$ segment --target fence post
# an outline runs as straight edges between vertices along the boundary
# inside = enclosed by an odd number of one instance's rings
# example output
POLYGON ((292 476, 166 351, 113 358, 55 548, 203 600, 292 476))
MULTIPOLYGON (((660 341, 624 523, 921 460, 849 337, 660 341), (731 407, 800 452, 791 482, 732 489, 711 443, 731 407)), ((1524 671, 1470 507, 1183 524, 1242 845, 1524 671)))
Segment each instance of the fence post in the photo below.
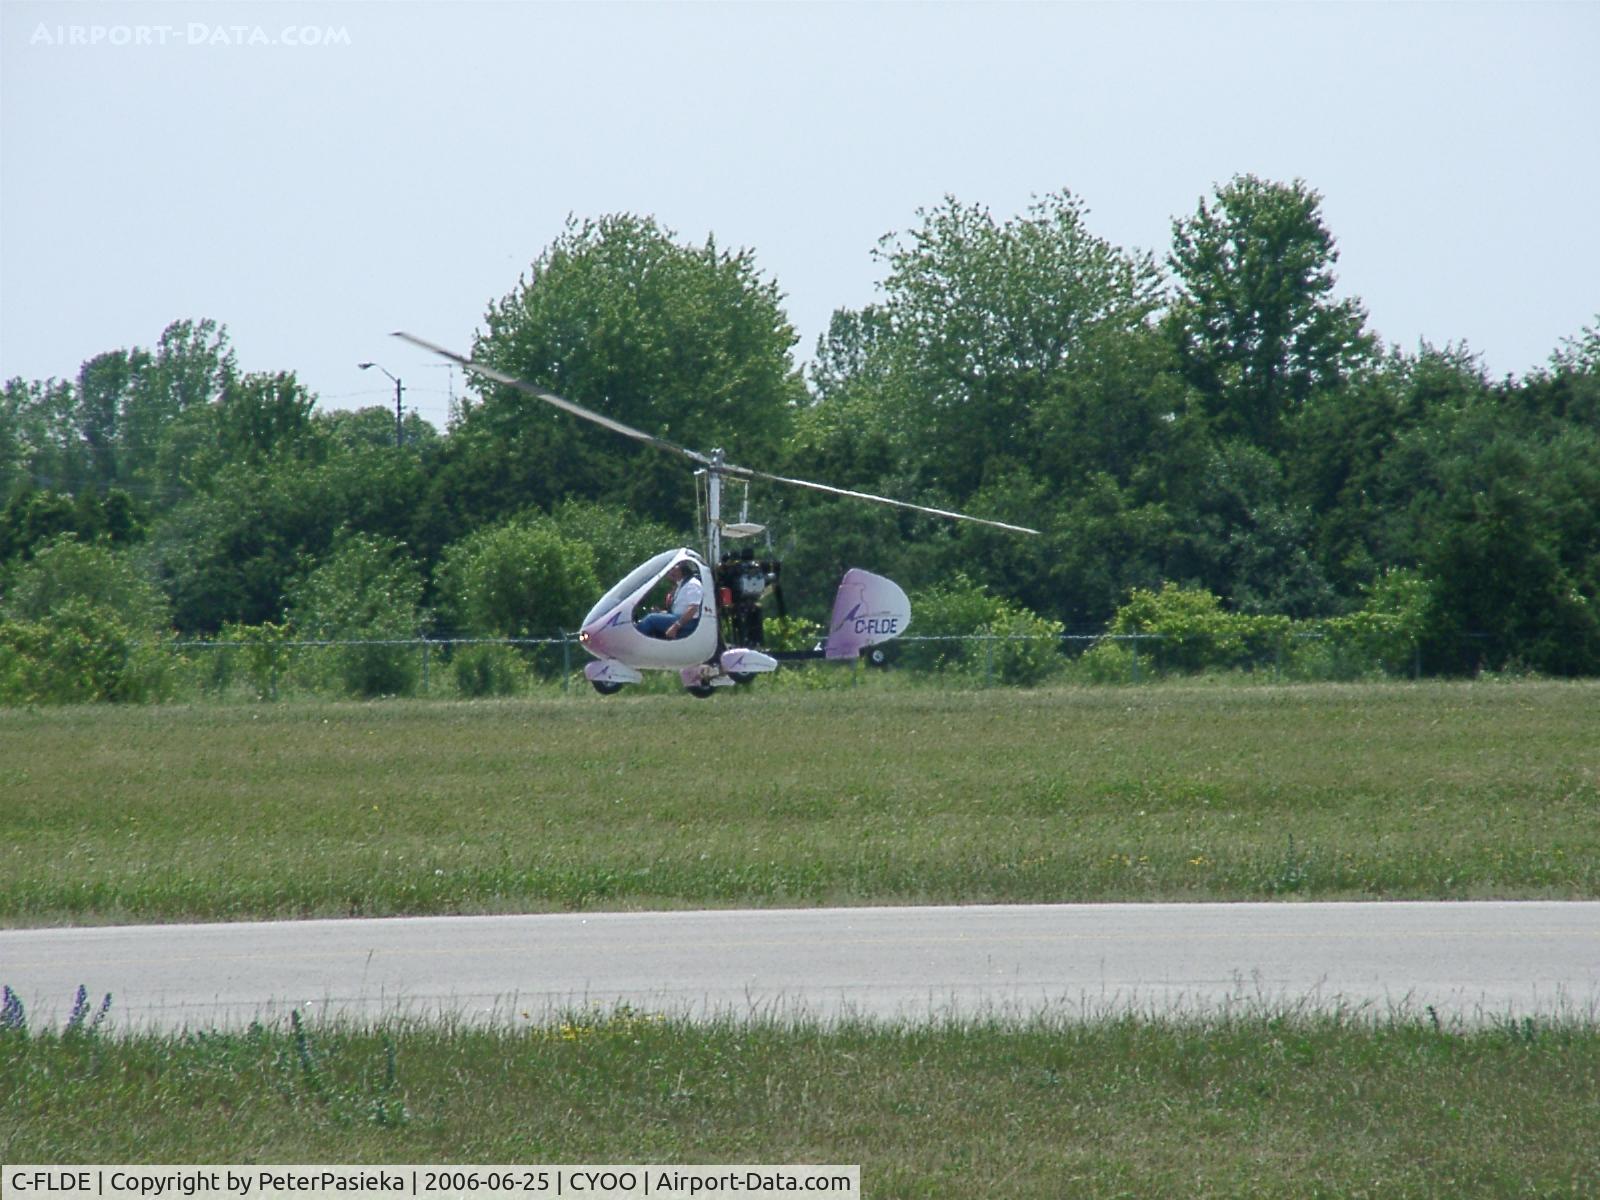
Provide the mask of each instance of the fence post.
POLYGON ((994 638, 992 634, 985 637, 986 661, 985 677, 986 687, 992 687, 994 683, 994 638))
POLYGON ((1135 633, 1129 636, 1132 653, 1131 658, 1131 681, 1135 684, 1140 683, 1139 652, 1139 634, 1135 633))
POLYGON ((570 691, 571 659, 571 640, 563 631, 561 640, 563 661, 562 684, 563 695, 568 695, 570 691))
POLYGON ((422 694, 426 696, 429 690, 430 643, 425 634, 422 638, 422 676, 421 680, 422 694))

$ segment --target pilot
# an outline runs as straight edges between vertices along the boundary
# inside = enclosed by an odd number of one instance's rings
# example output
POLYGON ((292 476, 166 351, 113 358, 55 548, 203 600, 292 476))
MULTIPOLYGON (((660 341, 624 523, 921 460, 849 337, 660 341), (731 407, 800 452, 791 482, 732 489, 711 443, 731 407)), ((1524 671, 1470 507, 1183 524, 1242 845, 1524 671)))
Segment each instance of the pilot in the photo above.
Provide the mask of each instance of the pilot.
POLYGON ((692 560, 686 559, 673 568, 672 576, 676 581, 676 587, 669 601, 669 611, 652 612, 639 621, 637 627, 648 636, 673 640, 691 635, 698 625, 704 598, 703 589, 697 566, 692 560))

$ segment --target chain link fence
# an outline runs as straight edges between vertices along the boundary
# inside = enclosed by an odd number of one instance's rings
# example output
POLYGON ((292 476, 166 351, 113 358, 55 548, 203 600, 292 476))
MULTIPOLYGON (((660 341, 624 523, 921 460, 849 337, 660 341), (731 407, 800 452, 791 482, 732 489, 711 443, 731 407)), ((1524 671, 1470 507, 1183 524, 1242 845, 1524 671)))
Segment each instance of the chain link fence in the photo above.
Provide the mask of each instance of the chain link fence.
MULTIPOLYGON (((589 657, 574 636, 546 638, 432 638, 356 640, 296 640, 284 637, 237 641, 171 641, 163 644, 168 656, 168 696, 201 698, 372 697, 479 698, 503 696, 585 694, 588 688, 582 670, 589 657)), ((1285 682, 1421 677, 1423 667, 1415 643, 1377 647, 1322 634, 1296 632, 1270 642, 1200 651, 1186 641, 1160 634, 1112 634, 907 636, 881 646, 881 665, 903 680, 983 686, 1035 686, 1052 683, 1136 685, 1173 677, 1225 673, 1285 682)), ((815 676, 810 686, 855 685, 866 668, 806 662, 785 665, 778 677, 815 676)), ((672 673, 647 673, 646 678, 670 689, 678 685, 672 673)))

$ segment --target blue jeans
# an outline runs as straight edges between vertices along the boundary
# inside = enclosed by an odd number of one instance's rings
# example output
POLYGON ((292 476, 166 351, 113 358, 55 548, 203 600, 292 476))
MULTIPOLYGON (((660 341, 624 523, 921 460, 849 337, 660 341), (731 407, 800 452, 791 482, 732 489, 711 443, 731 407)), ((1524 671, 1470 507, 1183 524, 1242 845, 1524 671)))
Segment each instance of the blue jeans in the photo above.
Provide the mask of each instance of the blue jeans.
MULTIPOLYGON (((648 614, 637 622, 637 628, 647 636, 665 639, 667 630, 679 620, 675 615, 665 612, 656 612, 648 614)), ((685 638, 694 632, 698 625, 699 617, 684 623, 678 632, 677 639, 685 638)))

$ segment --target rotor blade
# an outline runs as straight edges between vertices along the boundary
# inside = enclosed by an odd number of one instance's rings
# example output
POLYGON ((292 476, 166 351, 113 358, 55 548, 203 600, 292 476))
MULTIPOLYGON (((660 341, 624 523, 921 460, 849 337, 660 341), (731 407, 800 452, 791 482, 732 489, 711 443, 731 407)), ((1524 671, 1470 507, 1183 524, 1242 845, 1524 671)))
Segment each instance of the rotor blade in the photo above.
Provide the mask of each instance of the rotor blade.
POLYGON ((721 469, 726 474, 765 480, 813 490, 833 495, 858 499, 907 509, 950 519, 977 523, 1013 532, 1037 535, 1039 530, 963 513, 926 506, 881 496, 783 476, 724 463, 721 469))
POLYGON ((657 436, 649 434, 593 411, 519 378, 472 360, 405 331, 396 331, 392 335, 477 373, 628 437, 683 456, 720 474, 767 480, 838 496, 864 500, 955 520, 966 521, 1014 532, 1038 535, 1038 530, 958 512, 921 505, 863 492, 845 489, 718 462, 710 457, 657 436))
POLYGON ((519 378, 468 358, 405 331, 395 331, 393 335, 423 349, 443 357, 467 369, 541 400, 567 412, 593 422, 630 438, 683 456, 703 466, 712 465, 709 457, 660 437, 642 431, 577 404, 519 378))

